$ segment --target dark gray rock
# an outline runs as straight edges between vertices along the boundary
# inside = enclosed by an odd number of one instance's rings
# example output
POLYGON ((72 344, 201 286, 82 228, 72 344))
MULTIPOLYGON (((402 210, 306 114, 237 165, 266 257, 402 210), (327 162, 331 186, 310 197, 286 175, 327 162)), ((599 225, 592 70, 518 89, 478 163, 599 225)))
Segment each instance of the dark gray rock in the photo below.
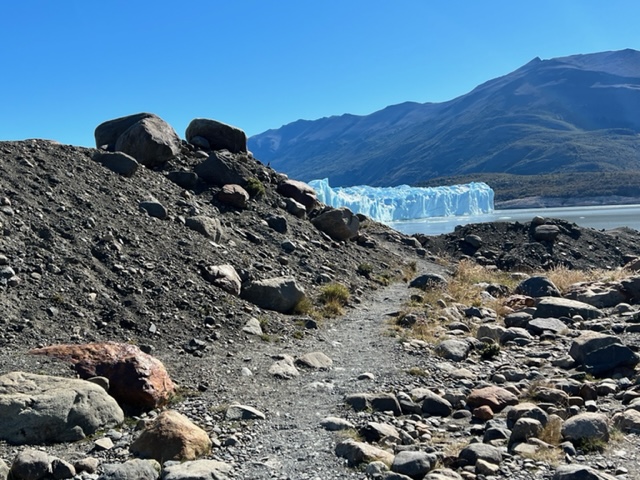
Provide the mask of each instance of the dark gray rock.
POLYGON ((155 199, 139 202, 139 208, 145 211, 149 216, 161 219, 166 219, 168 215, 168 211, 164 205, 155 199))
POLYGON ((167 178, 174 183, 184 189, 189 190, 194 189, 197 184, 198 179, 198 175, 196 173, 188 171, 172 171, 167 174, 167 178))
POLYGON ((586 412, 571 417, 565 421, 562 427, 561 432, 563 438, 578 444, 584 441, 595 440, 609 441, 609 430, 608 419, 605 414, 586 412))
POLYGON ((640 300, 640 276, 633 276, 635 277, 628 278, 621 281, 620 284, 623 291, 631 302, 638 303, 640 300))
POLYGON ((546 241, 551 242, 555 241, 560 233, 560 228, 555 225, 544 224, 535 227, 533 235, 534 239, 538 241, 546 241))
POLYGON ((580 465, 559 465, 551 480, 617 480, 617 477, 594 469, 588 466, 580 465))
POLYGON ((227 184, 236 184, 244 187, 249 179, 252 178, 252 174, 245 165, 248 160, 245 154, 233 154, 226 150, 222 150, 214 152, 205 160, 195 166, 194 171, 202 180, 208 184, 222 187, 227 184))
POLYGON ((268 226, 279 233, 286 233, 288 229, 288 223, 285 217, 281 215, 269 215, 266 219, 268 226))
POLYGON ((444 417, 448 417, 452 412, 452 406, 450 402, 431 391, 425 389, 424 393, 425 395, 422 402, 422 412, 430 415, 444 417))
POLYGON ((516 287, 515 292, 517 294, 526 295, 532 297, 560 297, 561 295, 559 289, 547 277, 541 276, 533 276, 523 281, 516 287))
POLYGON ((624 345, 618 337, 597 332, 589 331, 583 333, 573 341, 568 354, 579 364, 583 365, 588 372, 596 375, 600 375, 618 367, 632 367, 636 365, 640 362, 639 356, 628 347, 624 345))
POLYGON ((447 285, 447 280, 443 276, 436 274, 430 273, 426 273, 428 274, 423 274, 415 278, 409 283, 409 287, 414 288, 426 289, 429 288, 438 288, 443 287, 447 285))
POLYGON ((147 118, 160 118, 155 115, 150 113, 139 113, 110 120, 102 123, 95 128, 94 135, 97 148, 104 148, 109 151, 113 152, 115 149, 116 143, 119 137, 129 128, 140 121, 147 118))
POLYGON ((241 293, 242 298, 262 308, 276 311, 284 313, 289 313, 305 296, 305 292, 297 283, 295 279, 291 277, 278 277, 269 279, 252 281, 243 287, 241 293))
POLYGON ((434 467, 437 461, 436 455, 431 453, 427 453, 423 451, 401 451, 397 453, 391 466, 391 471, 405 475, 413 479, 421 479, 434 467))
POLYGON ((277 191, 280 195, 294 200, 305 207, 306 212, 310 212, 318 203, 317 196, 315 190, 307 184, 301 181, 291 180, 288 179, 278 184, 277 191))
POLYGON ((116 142, 115 149, 131 156, 136 159, 139 163, 148 167, 154 167, 162 165, 177 155, 180 151, 180 140, 171 126, 159 117, 145 118, 134 124, 119 136, 116 142))
POLYGON ((312 220, 313 225, 321 231, 325 233, 335 240, 342 241, 349 240, 358 236, 359 222, 358 217, 351 212, 348 208, 343 207, 336 209, 330 209, 319 215, 312 220))
POLYGON ((534 316, 537 318, 550 318, 571 317, 575 315, 579 315, 586 319, 595 319, 604 316, 603 312, 597 308, 582 302, 562 298, 550 297, 541 297, 537 303, 536 311, 534 316))
POLYGON ((463 448, 458 457, 465 465, 475 465, 478 460, 481 459, 494 464, 499 464, 502 460, 502 454, 499 448, 490 445, 479 443, 475 443, 467 446, 468 447, 463 448))
POLYGON ((526 326, 526 329, 530 332, 535 335, 541 335, 545 332, 550 332, 554 334, 562 334, 568 332, 568 327, 565 323, 558 319, 554 318, 536 318, 529 321, 526 326))
POLYGON ((207 140, 210 150, 227 150, 232 153, 238 153, 247 152, 247 140, 245 132, 238 128, 212 119, 196 118, 191 121, 186 130, 185 137, 188 142, 193 143, 195 137, 201 137, 207 140))
POLYGON ((103 464, 103 472, 98 478, 98 480, 158 480, 161 468, 159 463, 155 460, 132 459, 120 464, 103 464))
POLYGON ((122 152, 110 152, 98 151, 93 155, 92 159, 106 168, 116 173, 126 177, 130 177, 134 175, 140 165, 133 157, 122 152))

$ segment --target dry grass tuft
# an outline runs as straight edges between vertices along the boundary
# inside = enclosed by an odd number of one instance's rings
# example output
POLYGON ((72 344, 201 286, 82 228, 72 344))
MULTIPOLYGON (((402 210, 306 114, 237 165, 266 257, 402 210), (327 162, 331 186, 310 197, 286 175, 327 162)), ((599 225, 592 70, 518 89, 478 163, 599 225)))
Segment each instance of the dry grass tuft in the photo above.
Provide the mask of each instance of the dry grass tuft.
POLYGON ((559 266, 540 274, 546 276, 564 294, 569 288, 569 287, 577 283, 588 282, 605 282, 618 281, 632 274, 628 270, 624 269, 607 270, 603 269, 577 270, 572 270, 564 266, 559 266))

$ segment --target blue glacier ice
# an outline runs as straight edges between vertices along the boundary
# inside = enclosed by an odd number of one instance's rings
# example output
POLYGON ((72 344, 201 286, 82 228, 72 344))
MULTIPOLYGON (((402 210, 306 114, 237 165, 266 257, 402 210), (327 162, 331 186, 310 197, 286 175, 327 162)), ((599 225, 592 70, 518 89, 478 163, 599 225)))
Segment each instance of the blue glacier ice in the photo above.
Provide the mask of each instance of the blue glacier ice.
POLYGON ((471 215, 475 215, 492 212, 494 207, 494 192, 487 184, 480 182, 458 185, 427 188, 412 187, 405 185, 394 187, 379 187, 363 186, 341 187, 332 188, 327 179, 309 181, 310 186, 315 190, 320 201, 334 207, 347 207, 354 212, 363 214, 377 221, 384 222, 432 217, 471 215))

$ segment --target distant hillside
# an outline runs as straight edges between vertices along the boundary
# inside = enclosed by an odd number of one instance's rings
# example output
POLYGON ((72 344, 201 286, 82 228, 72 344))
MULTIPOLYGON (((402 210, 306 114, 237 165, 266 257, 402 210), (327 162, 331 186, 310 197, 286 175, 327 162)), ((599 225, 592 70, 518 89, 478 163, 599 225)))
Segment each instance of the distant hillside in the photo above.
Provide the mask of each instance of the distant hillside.
POLYGON ((626 50, 543 60, 537 58, 510 74, 486 82, 467 94, 447 102, 422 104, 409 102, 392 106, 366 116, 343 115, 311 121, 301 120, 250 138, 249 145, 256 157, 293 177, 305 180, 328 177, 333 186, 362 184, 377 185, 415 184, 439 177, 463 176, 473 178, 476 173, 503 173, 517 175, 558 174, 563 173, 640 171, 640 51, 626 50))

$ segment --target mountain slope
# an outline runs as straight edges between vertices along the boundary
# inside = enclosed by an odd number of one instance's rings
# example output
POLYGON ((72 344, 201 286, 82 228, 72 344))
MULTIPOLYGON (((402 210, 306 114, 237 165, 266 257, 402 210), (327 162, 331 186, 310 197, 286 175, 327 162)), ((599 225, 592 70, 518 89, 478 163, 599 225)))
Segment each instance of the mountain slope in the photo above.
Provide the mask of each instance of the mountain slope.
POLYGON ((493 172, 530 175, 547 173, 640 170, 640 51, 624 50, 543 60, 537 58, 512 73, 486 82, 467 94, 447 102, 422 104, 409 102, 392 106, 366 116, 343 115, 311 121, 301 120, 250 138, 249 147, 257 157, 294 177, 306 180, 329 177, 332 185, 393 185, 425 181, 435 177, 493 172))

